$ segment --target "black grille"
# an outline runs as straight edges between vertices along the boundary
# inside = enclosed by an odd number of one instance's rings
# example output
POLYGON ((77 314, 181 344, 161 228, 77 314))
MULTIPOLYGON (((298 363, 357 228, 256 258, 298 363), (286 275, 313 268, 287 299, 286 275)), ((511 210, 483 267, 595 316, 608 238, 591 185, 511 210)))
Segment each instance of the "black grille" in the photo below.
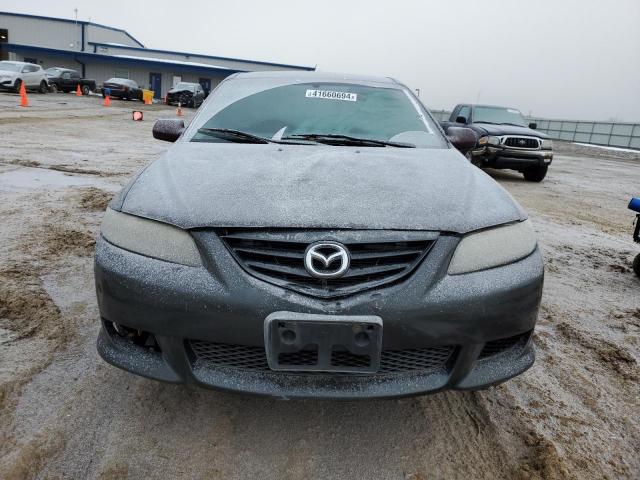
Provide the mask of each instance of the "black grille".
POLYGON ((244 269, 252 275, 275 284, 311 295, 324 298, 342 296, 377 287, 397 281, 409 274, 430 250, 438 235, 430 232, 365 232, 313 231, 225 230, 219 234, 224 242, 244 269), (304 265, 304 256, 307 246, 317 241, 336 241, 345 245, 349 251, 351 258, 350 266, 345 275, 337 279, 325 280, 317 279, 308 273, 304 265))
MULTIPOLYGON (((297 366, 316 365, 318 361, 318 350, 317 349, 305 349, 295 352, 280 353, 278 356, 278 362, 280 365, 297 366)), ((265 354, 263 348, 263 357, 265 354)), ((265 361, 266 363, 266 356, 265 361)))
MULTIPOLYGON (((197 360, 214 367, 228 367, 246 370, 259 371, 270 371, 264 348, 255 346, 235 345, 202 341, 190 340, 188 344, 197 360)), ((444 367, 455 349, 453 346, 439 346, 419 349, 397 350, 382 350, 379 374, 394 373, 403 373, 421 371, 428 371, 444 367)), ((371 359, 367 356, 356 355, 346 351, 333 351, 331 364, 335 366, 351 367, 368 366, 371 359)), ((282 354, 278 357, 280 364, 295 365, 313 365, 317 360, 317 350, 303 350, 299 352, 282 354)))
POLYGON ((479 358, 482 359, 508 351, 519 344, 524 345, 530 336, 530 332, 502 339, 499 339, 487 342, 480 354, 479 358))
POLYGON ((539 140, 535 138, 519 137, 507 137, 504 141, 504 145, 510 147, 520 148, 535 149, 539 148, 539 140))

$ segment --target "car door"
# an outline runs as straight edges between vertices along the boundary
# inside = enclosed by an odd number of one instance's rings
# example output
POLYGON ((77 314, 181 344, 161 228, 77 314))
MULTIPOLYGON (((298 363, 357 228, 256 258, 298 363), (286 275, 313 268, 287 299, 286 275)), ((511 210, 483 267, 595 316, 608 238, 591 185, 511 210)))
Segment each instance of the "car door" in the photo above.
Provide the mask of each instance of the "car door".
POLYGON ((61 87, 63 90, 67 90, 71 89, 71 72, 67 71, 66 71, 62 73, 60 83, 61 83, 61 87))
POLYGON ((21 77, 25 85, 25 87, 32 87, 33 85, 33 71, 31 66, 29 65, 24 65, 21 71, 21 77))

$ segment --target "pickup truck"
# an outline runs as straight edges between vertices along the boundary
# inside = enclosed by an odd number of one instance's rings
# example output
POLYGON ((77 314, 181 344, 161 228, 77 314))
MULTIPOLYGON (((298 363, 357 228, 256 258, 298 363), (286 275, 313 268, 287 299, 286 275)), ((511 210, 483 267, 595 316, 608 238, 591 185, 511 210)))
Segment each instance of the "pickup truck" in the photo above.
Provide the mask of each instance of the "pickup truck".
POLYGON ((82 78, 78 72, 74 70, 64 68, 54 67, 46 70, 47 79, 52 93, 56 93, 60 91, 67 93, 71 91, 76 91, 78 85, 80 85, 83 95, 87 95, 91 92, 96 91, 96 84, 95 80, 82 78))
POLYGON ((527 181, 540 182, 544 179, 553 158, 552 141, 548 135, 535 130, 537 126, 534 122, 527 124, 519 110, 513 108, 489 105, 465 104, 458 104, 453 110, 448 121, 440 123, 445 132, 451 126, 465 126, 473 130, 476 134, 477 140, 476 147, 466 153, 467 158, 478 167, 483 168, 513 169, 522 173, 527 181))

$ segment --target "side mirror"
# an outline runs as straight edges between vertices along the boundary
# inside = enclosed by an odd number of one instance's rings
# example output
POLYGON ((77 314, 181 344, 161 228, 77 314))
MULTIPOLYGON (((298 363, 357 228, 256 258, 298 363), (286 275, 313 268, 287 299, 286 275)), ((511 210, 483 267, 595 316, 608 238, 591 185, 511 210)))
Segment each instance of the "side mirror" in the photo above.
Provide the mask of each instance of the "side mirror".
POLYGON ((154 138, 163 141, 174 142, 178 139, 185 129, 184 121, 181 119, 158 119, 153 126, 152 133, 154 138))
POLYGON ((464 127, 449 127, 447 131, 447 137, 454 147, 458 149, 463 154, 475 147, 477 141, 475 132, 472 129, 464 127))
POLYGON ((537 123, 533 122, 532 122, 528 124, 529 128, 535 130, 537 127, 537 123))
POLYGON ((467 122, 467 118, 463 116, 457 116, 456 119, 456 123, 466 124, 467 122))

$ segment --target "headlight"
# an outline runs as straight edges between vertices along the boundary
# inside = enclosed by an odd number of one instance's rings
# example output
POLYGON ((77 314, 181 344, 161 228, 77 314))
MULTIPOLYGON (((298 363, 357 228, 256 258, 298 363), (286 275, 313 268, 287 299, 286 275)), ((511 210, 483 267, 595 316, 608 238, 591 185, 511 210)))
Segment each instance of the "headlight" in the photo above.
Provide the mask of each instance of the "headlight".
POLYGON ((541 149, 551 149, 553 148, 553 144, 552 140, 546 139, 542 139, 541 142, 541 149))
POLYGON ((484 136, 479 139, 478 143, 481 145, 487 145, 487 144, 496 146, 500 145, 500 138, 495 136, 484 136))
POLYGON ((458 245, 449 266, 448 273, 452 275, 472 272, 508 264, 514 262, 527 256, 535 250, 537 242, 535 234, 529 220, 518 223, 482 231, 465 236, 458 245))
POLYGON ((189 266, 201 266, 201 259, 197 248, 192 238, 186 231, 170 225, 119 212, 108 208, 104 216, 101 228, 101 233, 106 240, 117 246, 130 251, 158 259, 189 266))

